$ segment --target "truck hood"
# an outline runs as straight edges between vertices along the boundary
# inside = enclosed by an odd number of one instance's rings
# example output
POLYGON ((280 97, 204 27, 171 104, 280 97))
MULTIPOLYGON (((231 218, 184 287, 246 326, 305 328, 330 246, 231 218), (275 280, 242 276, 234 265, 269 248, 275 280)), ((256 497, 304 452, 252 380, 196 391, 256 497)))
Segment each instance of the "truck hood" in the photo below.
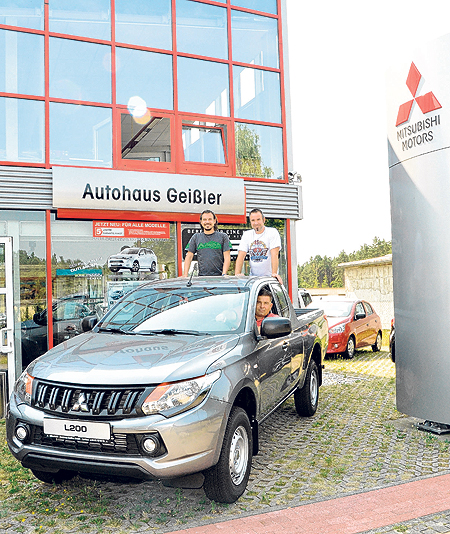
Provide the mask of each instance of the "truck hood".
POLYGON ((27 372, 34 377, 64 383, 88 385, 129 385, 154 384, 191 378, 204 375, 211 364, 231 350, 237 345, 240 336, 235 334, 202 336, 176 335, 137 336, 89 332, 62 343, 36 360, 27 368, 27 372))

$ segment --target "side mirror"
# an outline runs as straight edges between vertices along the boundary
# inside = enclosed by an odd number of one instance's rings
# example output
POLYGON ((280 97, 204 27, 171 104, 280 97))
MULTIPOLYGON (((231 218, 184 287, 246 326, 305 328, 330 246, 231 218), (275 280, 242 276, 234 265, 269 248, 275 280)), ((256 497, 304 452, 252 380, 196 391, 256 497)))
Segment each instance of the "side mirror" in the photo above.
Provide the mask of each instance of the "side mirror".
POLYGON ((366 315, 365 313, 358 313, 356 314, 355 315, 355 320, 363 319, 367 316, 366 315))
POLYGON ((84 332, 91 331, 98 321, 97 317, 93 316, 89 316, 82 319, 81 326, 82 332, 84 332))
POLYGON ((291 320, 287 318, 277 317, 271 317, 265 319, 262 321, 260 335, 269 338, 275 338, 285 336, 290 334, 292 330, 291 320))

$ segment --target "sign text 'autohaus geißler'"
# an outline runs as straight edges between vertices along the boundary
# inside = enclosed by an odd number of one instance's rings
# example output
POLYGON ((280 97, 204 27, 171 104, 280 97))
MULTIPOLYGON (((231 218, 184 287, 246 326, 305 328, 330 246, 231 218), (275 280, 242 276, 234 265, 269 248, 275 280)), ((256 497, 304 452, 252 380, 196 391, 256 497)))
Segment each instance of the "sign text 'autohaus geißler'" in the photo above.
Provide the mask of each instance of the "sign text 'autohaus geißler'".
POLYGON ((153 173, 60 167, 53 167, 53 207, 58 208, 171 212, 191 213, 210 209, 219 214, 241 215, 245 213, 245 193, 243 180, 235 178, 210 177, 191 175, 177 175, 162 173, 153 173))

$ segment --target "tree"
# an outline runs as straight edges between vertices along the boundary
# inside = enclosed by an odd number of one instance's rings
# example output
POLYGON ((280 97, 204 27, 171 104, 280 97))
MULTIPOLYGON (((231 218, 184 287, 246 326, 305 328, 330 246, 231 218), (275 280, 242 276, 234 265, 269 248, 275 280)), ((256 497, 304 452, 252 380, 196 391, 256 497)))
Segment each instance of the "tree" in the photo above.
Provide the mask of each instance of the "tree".
POLYGON ((374 237, 371 245, 363 244, 360 249, 349 254, 342 250, 337 257, 333 258, 317 256, 311 257, 309 261, 303 264, 298 266, 298 283, 299 287, 315 288, 328 287, 344 287, 344 268, 337 266, 342 263, 367 259, 383 256, 392 252, 392 242, 374 237))

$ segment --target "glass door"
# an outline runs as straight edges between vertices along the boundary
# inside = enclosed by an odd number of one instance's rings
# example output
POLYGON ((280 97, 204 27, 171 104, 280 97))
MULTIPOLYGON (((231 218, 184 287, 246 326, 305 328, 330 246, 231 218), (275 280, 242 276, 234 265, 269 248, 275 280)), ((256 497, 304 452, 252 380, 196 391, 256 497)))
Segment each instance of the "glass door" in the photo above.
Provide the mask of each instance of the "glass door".
MULTIPOLYGON (((0 371, 8 371, 8 391, 11 392, 15 381, 18 375, 18 370, 16 365, 14 349, 14 319, 13 296, 13 278, 12 255, 12 237, 0 237, 0 371)), ((3 398, 6 398, 5 392, 1 392, 3 398)))

